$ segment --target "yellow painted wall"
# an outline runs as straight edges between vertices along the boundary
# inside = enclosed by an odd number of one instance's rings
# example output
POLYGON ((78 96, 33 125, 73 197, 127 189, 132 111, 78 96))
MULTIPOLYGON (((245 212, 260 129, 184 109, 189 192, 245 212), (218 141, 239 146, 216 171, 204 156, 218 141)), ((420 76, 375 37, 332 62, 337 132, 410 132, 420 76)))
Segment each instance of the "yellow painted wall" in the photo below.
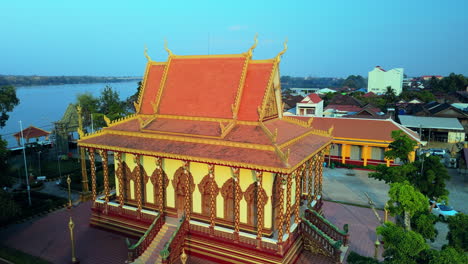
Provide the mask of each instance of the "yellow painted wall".
POLYGON ((134 193, 135 188, 135 184, 133 180, 130 180, 130 197, 131 199, 135 199, 135 191, 134 193))
POLYGON ((174 175, 177 169, 183 166, 183 162, 179 160, 168 159, 164 159, 163 162, 163 169, 166 173, 169 179, 170 183, 168 186, 166 191, 167 195, 167 206, 170 207, 174 208, 175 206, 175 195, 174 186, 172 185, 172 181, 174 177, 174 175))
POLYGON ((191 161, 189 170, 192 175, 194 179, 194 182, 196 186, 192 196, 193 202, 193 212, 198 213, 202 213, 202 207, 201 209, 202 204, 201 193, 198 187, 198 185, 201 181, 208 173, 208 166, 209 165, 196 162, 192 162, 191 161))
POLYGON ((115 181, 114 180, 115 184, 116 195, 119 196, 120 192, 119 194, 119 183, 117 175, 118 164, 117 159, 114 159, 114 171, 115 171, 114 175, 115 181))
MULTIPOLYGON (((292 182, 291 195, 292 196, 291 199, 291 205, 293 206, 296 200, 295 201, 296 195, 295 197, 296 193, 296 182, 295 178, 292 178, 292 182)), ((297 174, 296 173, 293 175, 297 177, 297 174)))
MULTIPOLYGON (((149 178, 151 176, 156 168, 155 158, 153 157, 146 156, 142 156, 141 161, 142 166, 149 178)), ((154 188, 152 183, 149 179, 145 187, 146 198, 146 202, 155 204, 154 193, 154 188)))
POLYGON ((146 202, 155 204, 154 194, 154 190, 153 185, 151 181, 152 180, 148 180, 148 181, 146 185, 146 202))

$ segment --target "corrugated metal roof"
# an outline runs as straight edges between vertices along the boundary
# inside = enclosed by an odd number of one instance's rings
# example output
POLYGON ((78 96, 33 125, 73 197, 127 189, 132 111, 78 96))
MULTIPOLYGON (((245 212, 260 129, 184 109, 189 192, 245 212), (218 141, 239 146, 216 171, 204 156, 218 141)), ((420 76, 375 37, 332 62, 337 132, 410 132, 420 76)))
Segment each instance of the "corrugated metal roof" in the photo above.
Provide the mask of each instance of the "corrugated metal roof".
POLYGON ((429 128, 436 129, 459 130, 464 130, 463 126, 460 123, 457 118, 452 118, 430 117, 426 117, 406 115, 400 115, 399 118, 402 125, 406 127, 417 128, 429 128))

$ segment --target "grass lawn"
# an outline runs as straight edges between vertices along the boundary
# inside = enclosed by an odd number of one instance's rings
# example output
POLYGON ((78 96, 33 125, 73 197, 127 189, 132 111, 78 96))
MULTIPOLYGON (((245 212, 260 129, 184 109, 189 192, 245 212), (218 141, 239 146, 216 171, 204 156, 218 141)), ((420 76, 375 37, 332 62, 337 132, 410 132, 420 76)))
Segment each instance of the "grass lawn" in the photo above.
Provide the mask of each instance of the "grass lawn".
POLYGON ((21 251, 0 245, 0 257, 9 261, 13 263, 30 264, 49 264, 51 263, 38 257, 32 256, 25 253, 21 251))

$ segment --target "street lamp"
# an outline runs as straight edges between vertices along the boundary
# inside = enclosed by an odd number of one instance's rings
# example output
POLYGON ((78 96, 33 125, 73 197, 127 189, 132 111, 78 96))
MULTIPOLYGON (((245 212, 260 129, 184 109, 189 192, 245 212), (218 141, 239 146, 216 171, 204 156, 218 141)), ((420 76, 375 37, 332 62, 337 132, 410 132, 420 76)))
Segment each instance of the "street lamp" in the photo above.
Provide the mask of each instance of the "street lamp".
POLYGON ((421 176, 423 175, 423 171, 424 161, 425 157, 429 157, 430 155, 430 153, 425 153, 421 155, 422 157, 421 172, 421 176))

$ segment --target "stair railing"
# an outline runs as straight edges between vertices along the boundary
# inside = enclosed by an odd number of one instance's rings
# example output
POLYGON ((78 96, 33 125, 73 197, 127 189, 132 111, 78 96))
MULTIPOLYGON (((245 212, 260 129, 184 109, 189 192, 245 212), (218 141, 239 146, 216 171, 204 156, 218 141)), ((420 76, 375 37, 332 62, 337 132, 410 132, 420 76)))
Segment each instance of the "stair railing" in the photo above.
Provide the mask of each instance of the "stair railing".
POLYGON ((165 218, 162 214, 158 214, 158 216, 154 219, 152 223, 147 230, 143 235, 135 244, 131 245, 131 244, 127 237, 126 241, 128 249, 128 262, 133 262, 137 258, 142 255, 147 248, 156 236, 164 224, 165 222, 165 218))
POLYGON ((334 240, 337 241, 342 241, 343 245, 346 246, 348 245, 349 237, 348 229, 348 225, 346 223, 343 227, 343 230, 341 230, 329 221, 316 211, 310 208, 305 210, 305 215, 304 213, 305 218, 334 240))
POLYGON ((317 227, 303 217, 300 224, 300 228, 305 244, 307 239, 313 244, 312 247, 320 246, 324 252, 328 257, 332 258, 335 263, 339 263, 342 251, 341 250, 342 241, 336 241, 331 238, 317 227))
POLYGON ((161 259, 163 264, 171 264, 176 262, 182 252, 182 250, 185 240, 186 235, 189 229, 189 221, 184 214, 180 220, 178 225, 176 229, 170 238, 166 243, 164 247, 160 252, 161 259))

